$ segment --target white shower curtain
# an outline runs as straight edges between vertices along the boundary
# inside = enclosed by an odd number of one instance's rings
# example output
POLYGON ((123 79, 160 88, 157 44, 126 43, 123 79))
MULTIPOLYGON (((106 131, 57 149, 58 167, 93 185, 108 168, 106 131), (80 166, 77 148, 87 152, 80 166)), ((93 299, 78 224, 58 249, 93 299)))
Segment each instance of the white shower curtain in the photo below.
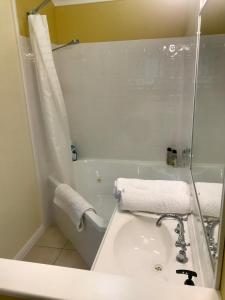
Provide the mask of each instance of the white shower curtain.
POLYGON ((61 182, 71 184, 72 178, 72 164, 71 145, 71 141, 68 120, 64 101, 62 93, 53 58, 48 26, 46 16, 36 15, 30 15, 28 19, 29 21, 30 38, 33 52, 35 56, 35 65, 40 97, 40 101, 44 125, 46 132, 47 141, 52 164, 53 172, 57 179, 61 182))

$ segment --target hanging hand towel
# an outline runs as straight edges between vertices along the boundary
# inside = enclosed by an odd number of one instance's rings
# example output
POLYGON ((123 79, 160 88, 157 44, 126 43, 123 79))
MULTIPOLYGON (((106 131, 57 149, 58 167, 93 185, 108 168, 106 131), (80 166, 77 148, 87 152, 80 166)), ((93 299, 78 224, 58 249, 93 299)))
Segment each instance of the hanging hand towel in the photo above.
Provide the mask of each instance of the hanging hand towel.
POLYGON ((117 198, 120 194, 119 207, 121 210, 138 211, 144 211, 154 213, 170 213, 185 214, 190 213, 190 195, 189 188, 188 184, 182 181, 151 180, 130 179, 126 178, 118 178, 115 183, 115 187, 117 198))
POLYGON ((91 210, 95 212, 94 207, 91 206, 81 195, 68 185, 66 184, 61 184, 56 188, 55 193, 54 203, 62 209, 70 218, 76 227, 79 232, 83 230, 84 226, 84 213, 91 210))

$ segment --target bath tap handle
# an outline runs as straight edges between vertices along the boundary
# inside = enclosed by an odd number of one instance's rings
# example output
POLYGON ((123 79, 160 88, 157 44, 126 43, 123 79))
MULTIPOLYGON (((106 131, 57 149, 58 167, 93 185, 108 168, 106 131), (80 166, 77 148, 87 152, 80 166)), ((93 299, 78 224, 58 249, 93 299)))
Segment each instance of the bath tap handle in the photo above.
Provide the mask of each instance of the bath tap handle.
POLYGON ((187 246, 190 246, 190 243, 186 243, 184 239, 180 239, 182 240, 178 239, 178 241, 176 241, 175 246, 178 247, 183 247, 181 248, 186 249, 187 246))
POLYGON ((188 262, 188 259, 186 254, 186 250, 184 249, 182 249, 182 251, 181 249, 176 257, 176 260, 179 262, 184 264, 188 262))
MULTIPOLYGON (((181 234, 181 228, 180 223, 178 223, 174 231, 178 234, 181 234)), ((185 233, 185 231, 183 228, 183 233, 185 233)))
POLYGON ((183 221, 188 221, 188 215, 184 216, 182 218, 183 221))
POLYGON ((180 234, 180 224, 178 222, 177 226, 174 231, 178 234, 180 234))

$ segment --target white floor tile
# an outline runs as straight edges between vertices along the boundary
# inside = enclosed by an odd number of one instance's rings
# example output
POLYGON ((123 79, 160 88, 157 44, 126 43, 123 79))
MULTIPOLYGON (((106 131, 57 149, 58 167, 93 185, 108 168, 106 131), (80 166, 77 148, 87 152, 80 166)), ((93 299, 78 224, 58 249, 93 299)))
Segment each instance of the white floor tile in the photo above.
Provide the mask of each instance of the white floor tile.
POLYGON ((54 264, 62 249, 44 247, 34 246, 26 256, 24 259, 24 261, 34 262, 38 263, 49 264, 54 264))
POLYGON ((67 267, 82 269, 88 269, 87 265, 85 263, 81 257, 76 251, 72 250, 68 250, 64 249, 61 253, 57 260, 56 259, 55 265, 67 267))
POLYGON ((62 249, 65 245, 67 241, 67 240, 62 234, 56 226, 52 226, 48 228, 44 234, 39 240, 36 245, 39 246, 50 247, 62 249))
POLYGON ((65 246, 64 245, 64 249, 69 250, 75 250, 75 249, 72 243, 68 240, 65 246))

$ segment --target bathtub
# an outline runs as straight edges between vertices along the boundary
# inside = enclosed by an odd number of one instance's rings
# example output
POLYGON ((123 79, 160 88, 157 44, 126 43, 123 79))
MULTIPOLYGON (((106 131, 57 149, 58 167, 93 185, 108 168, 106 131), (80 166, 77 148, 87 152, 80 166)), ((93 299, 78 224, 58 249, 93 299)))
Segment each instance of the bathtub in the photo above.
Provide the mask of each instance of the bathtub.
MULTIPOLYGON (((87 212, 84 217, 85 227, 82 232, 78 232, 70 219, 58 206, 54 205, 54 214, 56 223, 64 234, 73 244, 76 249, 90 268, 92 265, 105 232, 116 205, 116 201, 113 195, 114 182, 116 178, 123 177, 149 179, 180 180, 187 180, 188 169, 175 168, 168 166, 162 162, 148 162, 117 160, 80 160, 73 163, 73 172, 74 182, 73 187, 90 203, 94 206, 96 213, 92 212, 87 212)), ((52 177, 51 181, 54 186, 57 184, 52 177)))
POLYGON ((210 163, 206 164, 200 163, 193 163, 192 166, 192 172, 194 179, 195 182, 207 182, 222 183, 224 179, 224 171, 225 165, 223 164, 216 164, 210 163))

